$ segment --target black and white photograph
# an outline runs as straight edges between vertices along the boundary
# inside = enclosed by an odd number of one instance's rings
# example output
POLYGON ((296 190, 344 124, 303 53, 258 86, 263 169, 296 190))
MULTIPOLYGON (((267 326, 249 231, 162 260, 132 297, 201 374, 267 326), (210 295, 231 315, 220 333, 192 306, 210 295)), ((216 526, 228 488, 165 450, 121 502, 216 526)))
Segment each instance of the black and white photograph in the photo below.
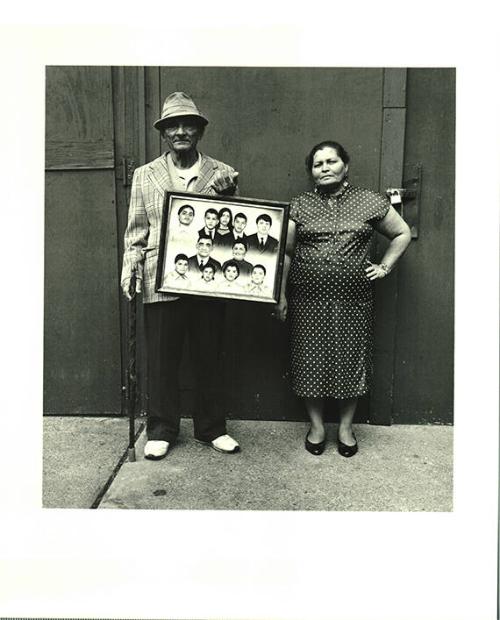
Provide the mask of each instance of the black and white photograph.
POLYGON ((454 242, 455 72, 454 68, 182 67, 47 66, 46 71, 46 237, 60 242, 46 245, 44 407, 45 419, 44 506, 105 509, 452 512, 453 508, 454 242), (93 498, 58 492, 60 430, 69 424, 87 424, 90 442, 101 441, 103 424, 117 440, 104 440, 110 454, 128 438, 127 456, 108 487, 106 479, 93 498), (86 304, 74 304, 82 287, 88 291, 86 304), (91 417, 100 413, 104 418, 93 432, 91 417), (230 476, 222 456, 233 460, 230 476), (101 277, 89 280, 90 269, 101 277), (257 484, 246 485, 249 473, 257 484))
POLYGON ((302 7, 308 18, 291 26, 292 5, 276 13, 272 24, 254 6, 242 20, 222 3, 199 14, 197 7, 134 7, 132 26, 125 26, 126 6, 113 16, 124 23, 91 29, 61 23, 38 30, 14 25, 3 30, 4 75, 5 267, 6 294, 5 347, 4 430, 0 562, 0 617, 277 620, 424 620, 493 620, 497 611, 498 423, 498 233, 498 150, 491 147, 500 134, 492 26, 472 10, 462 31, 459 6, 446 16, 438 5, 398 12, 374 6, 358 13, 351 7, 302 7), (479 48, 469 33, 481 23, 484 31, 479 48))
MULTIPOLYGON (((288 218, 288 203, 257 201, 247 198, 229 199, 217 196, 206 196, 181 192, 167 192, 164 201, 158 263, 161 267, 156 274, 156 292, 262 302, 278 304, 279 300, 288 218)), ((150 249, 146 248, 143 253, 147 256, 150 249)))

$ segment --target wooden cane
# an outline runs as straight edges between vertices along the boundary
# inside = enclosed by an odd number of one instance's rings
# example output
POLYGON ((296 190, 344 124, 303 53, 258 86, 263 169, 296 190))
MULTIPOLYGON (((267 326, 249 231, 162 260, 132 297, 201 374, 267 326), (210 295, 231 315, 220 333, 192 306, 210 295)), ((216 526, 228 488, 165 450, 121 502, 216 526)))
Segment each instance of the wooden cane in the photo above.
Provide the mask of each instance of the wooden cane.
POLYGON ((135 414, 137 386, 136 361, 136 334, 137 316, 136 293, 136 280, 135 275, 131 275, 130 290, 132 297, 128 305, 128 355, 127 376, 126 405, 129 421, 129 435, 128 458, 129 462, 136 462, 135 441, 135 414))

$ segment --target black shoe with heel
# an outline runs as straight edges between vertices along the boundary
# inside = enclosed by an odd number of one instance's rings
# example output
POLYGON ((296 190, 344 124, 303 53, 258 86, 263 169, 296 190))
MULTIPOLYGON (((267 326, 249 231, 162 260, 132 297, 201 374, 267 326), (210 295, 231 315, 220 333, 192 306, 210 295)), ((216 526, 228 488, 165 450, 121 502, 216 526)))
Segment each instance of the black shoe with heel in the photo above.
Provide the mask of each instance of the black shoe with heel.
POLYGON ((324 451, 326 444, 326 433, 325 438, 322 442, 318 443, 313 443, 308 440, 310 430, 308 432, 305 439, 305 447, 308 452, 314 455, 321 455, 324 451))
POLYGON ((352 446, 347 445, 340 441, 339 436, 337 434, 338 451, 341 456, 348 458, 354 456, 358 451, 358 446, 356 438, 353 432, 353 436, 356 443, 352 446))

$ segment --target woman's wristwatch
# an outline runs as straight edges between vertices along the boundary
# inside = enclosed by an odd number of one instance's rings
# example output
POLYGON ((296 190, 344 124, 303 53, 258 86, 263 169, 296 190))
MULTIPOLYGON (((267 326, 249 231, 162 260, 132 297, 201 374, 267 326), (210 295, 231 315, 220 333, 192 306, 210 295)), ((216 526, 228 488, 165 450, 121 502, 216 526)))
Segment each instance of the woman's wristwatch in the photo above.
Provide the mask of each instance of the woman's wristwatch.
POLYGON ((386 276, 389 274, 390 270, 388 266, 384 263, 380 263, 379 266, 384 272, 384 276, 386 276))

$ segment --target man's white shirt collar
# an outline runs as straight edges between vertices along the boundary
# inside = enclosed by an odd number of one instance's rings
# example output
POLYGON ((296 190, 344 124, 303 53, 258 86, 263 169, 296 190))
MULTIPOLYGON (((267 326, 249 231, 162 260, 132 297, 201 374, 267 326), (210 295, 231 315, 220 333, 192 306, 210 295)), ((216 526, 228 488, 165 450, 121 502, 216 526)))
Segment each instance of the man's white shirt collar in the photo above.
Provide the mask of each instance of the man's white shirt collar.
POLYGON ((190 186, 198 179, 201 162, 201 156, 198 152, 198 159, 192 167, 185 169, 177 168, 174 163, 170 152, 168 152, 166 157, 169 173, 173 181, 175 190, 180 191, 188 191, 190 186))

